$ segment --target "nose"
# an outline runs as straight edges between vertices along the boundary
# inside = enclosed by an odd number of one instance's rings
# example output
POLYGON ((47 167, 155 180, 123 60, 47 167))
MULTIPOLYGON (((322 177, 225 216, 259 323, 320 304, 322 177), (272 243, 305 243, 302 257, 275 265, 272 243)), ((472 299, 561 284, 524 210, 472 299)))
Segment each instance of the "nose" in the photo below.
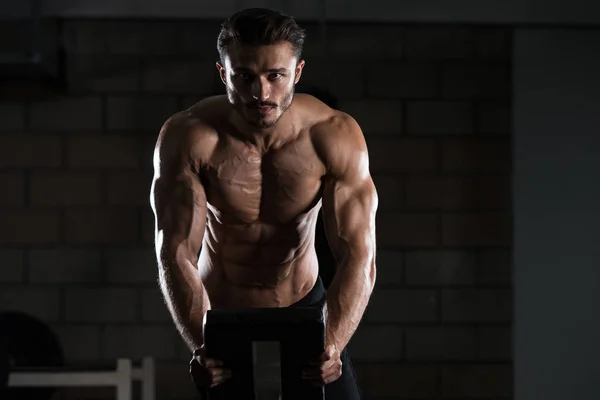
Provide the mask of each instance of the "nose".
POLYGON ((259 77, 261 78, 255 80, 252 89, 252 95, 253 99, 260 101, 266 101, 269 97, 270 93, 270 89, 269 84, 263 77, 259 77))

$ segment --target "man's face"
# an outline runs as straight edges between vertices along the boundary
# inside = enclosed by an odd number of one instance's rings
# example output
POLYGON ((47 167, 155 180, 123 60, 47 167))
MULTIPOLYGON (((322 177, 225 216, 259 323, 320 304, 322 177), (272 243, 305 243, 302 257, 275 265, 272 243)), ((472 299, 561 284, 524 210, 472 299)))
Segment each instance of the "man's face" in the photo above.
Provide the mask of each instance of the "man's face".
POLYGON ((261 46, 243 46, 231 45, 228 49, 224 64, 216 63, 222 80, 225 84, 228 98, 236 111, 252 126, 262 129, 273 127, 292 103, 295 84, 299 81, 305 61, 299 61, 295 57, 292 44, 288 42, 281 42, 276 44, 261 46))

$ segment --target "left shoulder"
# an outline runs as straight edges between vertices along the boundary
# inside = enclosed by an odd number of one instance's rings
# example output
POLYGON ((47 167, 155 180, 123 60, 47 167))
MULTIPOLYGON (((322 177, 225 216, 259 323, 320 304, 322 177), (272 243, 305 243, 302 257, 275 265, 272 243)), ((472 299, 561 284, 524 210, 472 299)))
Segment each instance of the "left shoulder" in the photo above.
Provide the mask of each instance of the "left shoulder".
POLYGON ((368 164, 368 156, 367 147, 363 133, 357 121, 351 116, 343 112, 333 109, 330 115, 312 126, 310 133, 312 142, 317 152, 327 166, 329 170, 337 175, 342 173, 358 163, 368 164))

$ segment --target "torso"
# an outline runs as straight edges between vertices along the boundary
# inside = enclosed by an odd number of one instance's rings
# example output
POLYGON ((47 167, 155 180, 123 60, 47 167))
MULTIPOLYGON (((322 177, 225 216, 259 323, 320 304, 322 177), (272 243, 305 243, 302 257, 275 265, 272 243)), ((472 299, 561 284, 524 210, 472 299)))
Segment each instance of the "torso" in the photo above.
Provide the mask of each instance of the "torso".
MULTIPOLYGON (((320 207, 322 185, 326 172, 326 165, 315 149, 312 125, 326 121, 332 111, 314 99, 307 97, 301 100, 309 103, 302 108, 310 107, 311 101, 317 107, 304 122, 291 124, 297 131, 290 134, 291 139, 265 150, 260 149, 240 137, 231 124, 219 122, 218 113, 211 109, 215 137, 210 154, 204 154, 200 164, 200 178, 205 188, 207 199, 207 225, 198 267, 213 308, 268 307, 285 307, 301 299, 313 286, 318 274, 318 263, 314 248, 314 230, 320 207)), ((211 105, 219 110, 229 110, 226 99, 222 98, 211 105)))

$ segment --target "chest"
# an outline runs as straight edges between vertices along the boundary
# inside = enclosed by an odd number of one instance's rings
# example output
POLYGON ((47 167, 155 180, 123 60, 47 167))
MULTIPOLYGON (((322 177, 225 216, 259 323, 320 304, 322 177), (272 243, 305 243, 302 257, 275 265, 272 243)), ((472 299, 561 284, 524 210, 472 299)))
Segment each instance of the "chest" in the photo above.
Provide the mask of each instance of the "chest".
POLYGON ((259 220, 265 222, 287 222, 310 210, 318 202, 322 178, 326 168, 308 141, 296 141, 277 149, 262 154, 251 146, 240 144, 233 144, 217 150, 205 171, 205 178, 207 189, 207 200, 215 211, 215 218, 234 221, 253 222, 259 220))

